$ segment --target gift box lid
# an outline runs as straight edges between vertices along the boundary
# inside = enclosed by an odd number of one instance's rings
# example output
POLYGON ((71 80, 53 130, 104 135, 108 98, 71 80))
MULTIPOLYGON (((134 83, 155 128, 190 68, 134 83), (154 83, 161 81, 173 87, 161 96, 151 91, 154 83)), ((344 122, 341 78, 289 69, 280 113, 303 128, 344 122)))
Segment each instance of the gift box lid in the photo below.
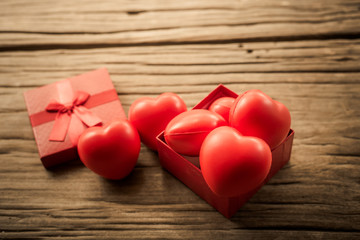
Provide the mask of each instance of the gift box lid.
POLYGON ((26 105, 41 159, 45 167, 48 167, 77 158, 76 143, 79 136, 88 126, 71 110, 67 111, 70 116, 67 130, 63 141, 53 141, 49 140, 50 136, 54 130, 53 130, 57 117, 59 111, 47 111, 49 104, 55 102, 67 106, 75 99, 79 92, 90 95, 85 102, 81 104, 82 110, 89 111, 91 116, 95 116, 101 119, 102 125, 110 121, 117 118, 126 120, 126 116, 118 97, 116 91, 106 68, 102 68, 96 70, 62 80, 57 82, 24 92, 24 96, 26 105))

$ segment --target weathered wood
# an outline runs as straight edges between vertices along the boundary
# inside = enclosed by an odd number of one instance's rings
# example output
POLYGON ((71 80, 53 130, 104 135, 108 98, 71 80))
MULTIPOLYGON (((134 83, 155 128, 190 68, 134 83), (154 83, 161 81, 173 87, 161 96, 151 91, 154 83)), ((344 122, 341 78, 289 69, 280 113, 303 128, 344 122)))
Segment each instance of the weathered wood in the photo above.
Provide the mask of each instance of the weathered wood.
MULTIPOLYGON (((107 67, 111 73, 114 80, 120 79, 122 85, 130 85, 137 84, 135 79, 142 78, 141 85, 156 85, 161 84, 185 85, 190 83, 195 75, 199 85, 213 81, 220 76, 222 82, 238 81, 251 83, 255 81, 266 83, 276 82, 293 83, 304 83, 305 79, 299 79, 298 74, 304 72, 308 73, 325 72, 359 72, 360 40, 329 40, 327 41, 311 41, 277 42, 209 45, 156 46, 138 47, 127 47, 103 49, 69 50, 57 50, 24 52, 0 53, 0 65, 3 69, 1 84, 5 86, 38 86, 52 82, 57 79, 61 79, 102 66, 107 67), (277 75, 280 79, 268 78, 263 73, 296 73, 288 75, 277 75), (181 81, 164 81, 168 78, 181 79, 181 81), (35 77, 28 74, 37 74, 35 77)), ((337 77, 345 76, 341 74, 329 74, 329 77, 320 77, 316 74, 309 74, 306 83, 325 83, 337 81, 337 77)), ((345 79, 349 83, 356 83, 360 81, 355 78, 349 77, 345 79)))
POLYGON ((31 1, 14 0, 0 2, 0 126, 0 194, 0 239, 243 239, 360 239, 360 64, 359 1, 239 1, 235 0, 179 1, 152 0, 148 1, 31 1), (107 66, 126 113, 134 100, 142 96, 155 96, 163 92, 174 92, 179 94, 190 108, 221 82, 237 93, 257 87, 284 104, 290 109, 295 137, 291 161, 242 208, 231 220, 226 219, 160 166, 157 154, 142 146, 137 166, 129 177, 121 181, 109 181, 95 175, 77 160, 47 171, 41 165, 22 95, 24 91, 94 69, 107 66))
POLYGON ((137 44, 176 44, 190 42, 245 41, 257 41, 267 39, 313 39, 339 37, 352 37, 359 33, 360 21, 360 15, 357 2, 351 1, 320 1, 316 3, 312 1, 270 1, 265 4, 261 1, 195 1, 191 3, 185 3, 173 1, 142 1, 138 2, 126 1, 125 5, 114 1, 100 4, 93 1, 85 1, 81 3, 75 3, 71 1, 62 2, 56 5, 52 2, 4 1, 0 4, 3 13, 0 17, 0 50, 13 50, 21 48, 82 48, 126 45, 137 44))

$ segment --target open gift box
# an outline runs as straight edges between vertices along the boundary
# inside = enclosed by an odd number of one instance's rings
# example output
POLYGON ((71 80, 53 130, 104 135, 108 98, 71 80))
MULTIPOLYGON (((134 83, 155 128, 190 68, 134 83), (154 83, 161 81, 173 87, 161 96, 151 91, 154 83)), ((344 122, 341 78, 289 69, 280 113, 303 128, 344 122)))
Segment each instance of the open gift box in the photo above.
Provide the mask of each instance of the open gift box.
POLYGON ((46 168, 78 158, 77 149, 77 140, 81 133, 88 127, 96 125, 106 124, 115 119, 126 119, 126 116, 109 75, 107 69, 102 68, 57 82, 24 92, 24 97, 32 127, 42 163, 46 168))
MULTIPOLYGON (((198 157, 190 157, 179 154, 172 149, 165 141, 163 131, 157 138, 158 152, 161 165, 186 185, 193 191, 215 208, 226 217, 229 218, 236 213, 239 208, 244 204, 267 182, 289 161, 290 157, 294 135, 294 131, 290 129, 288 136, 281 144, 272 150, 272 164, 270 172, 264 181, 255 189, 245 194, 235 197, 228 198, 216 195, 208 186, 204 179, 201 171, 198 157)), ((224 86, 220 85, 193 108, 194 109, 206 109, 217 99, 221 97, 232 97, 236 98, 238 95, 224 86)))

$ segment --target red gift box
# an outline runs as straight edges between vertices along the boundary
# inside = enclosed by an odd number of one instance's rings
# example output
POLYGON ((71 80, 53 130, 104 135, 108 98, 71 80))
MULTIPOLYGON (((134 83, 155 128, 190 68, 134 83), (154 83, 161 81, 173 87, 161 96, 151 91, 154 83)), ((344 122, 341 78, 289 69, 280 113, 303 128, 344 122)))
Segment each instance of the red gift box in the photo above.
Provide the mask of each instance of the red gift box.
POLYGON ((24 95, 29 116, 42 163, 46 168, 78 158, 77 151, 77 140, 81 133, 89 126, 105 124, 114 119, 126 119, 126 116, 109 75, 107 69, 104 68, 86 73, 34 89, 25 92, 24 95))
MULTIPOLYGON (((279 146, 272 150, 272 164, 271 169, 267 177, 262 184, 250 192, 236 197, 226 198, 228 197, 220 197, 211 191, 204 179, 201 171, 198 157, 192 157, 181 155, 174 151, 164 140, 164 131, 157 137, 158 151, 161 165, 186 185, 193 191, 215 208, 226 217, 229 218, 236 213, 239 208, 244 204, 267 182, 289 161, 291 153, 294 132, 291 128, 287 137, 279 146)), ((238 95, 224 86, 220 84, 219 86, 192 109, 206 109, 217 99, 221 97, 232 97, 236 98, 238 95)))

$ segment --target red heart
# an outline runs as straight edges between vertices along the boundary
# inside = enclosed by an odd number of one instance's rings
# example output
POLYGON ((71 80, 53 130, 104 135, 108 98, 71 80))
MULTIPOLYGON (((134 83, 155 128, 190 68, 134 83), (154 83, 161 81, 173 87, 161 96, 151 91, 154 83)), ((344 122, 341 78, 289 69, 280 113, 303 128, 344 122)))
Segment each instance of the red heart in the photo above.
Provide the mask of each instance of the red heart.
POLYGON ((211 190, 220 196, 229 197, 239 196, 256 188, 264 181, 270 170, 272 159, 271 151, 268 145, 262 140, 255 137, 246 137, 241 135, 236 129, 226 126, 213 130, 205 139, 201 148, 199 159, 202 173, 204 178, 211 190))
POLYGON ((235 100, 235 98, 229 97, 221 97, 216 100, 210 105, 209 110, 213 112, 217 113, 223 117, 226 121, 229 121, 229 113, 232 106, 235 100))
POLYGON ((270 97, 259 90, 250 90, 237 97, 230 111, 229 119, 230 125, 238 130, 242 135, 259 137, 269 144, 270 148, 272 149, 279 145, 284 140, 288 134, 290 129, 291 119, 289 111, 283 104, 272 99, 270 97))
POLYGON ((170 121, 165 130, 164 135, 166 143, 175 151, 181 154, 191 156, 195 156, 199 155, 200 148, 202 143, 207 135, 214 129, 218 127, 228 125, 226 121, 218 114, 208 110, 200 109, 197 109, 186 112, 180 114, 170 121))
POLYGON ((179 114, 183 112, 188 111, 186 105, 182 99, 177 95, 173 93, 164 93, 156 98, 144 97, 137 99, 131 106, 129 110, 129 121, 135 126, 139 133, 142 141, 146 145, 153 150, 157 149, 156 141, 156 137, 162 132, 170 121, 172 119, 179 114))
POLYGON ((140 150, 140 138, 135 128, 126 120, 122 120, 120 121, 115 121, 104 127, 92 127, 85 130, 80 137, 78 143, 78 151, 80 158, 84 165, 94 172, 105 178, 112 179, 121 179, 127 176, 135 166, 137 161, 140 150))

